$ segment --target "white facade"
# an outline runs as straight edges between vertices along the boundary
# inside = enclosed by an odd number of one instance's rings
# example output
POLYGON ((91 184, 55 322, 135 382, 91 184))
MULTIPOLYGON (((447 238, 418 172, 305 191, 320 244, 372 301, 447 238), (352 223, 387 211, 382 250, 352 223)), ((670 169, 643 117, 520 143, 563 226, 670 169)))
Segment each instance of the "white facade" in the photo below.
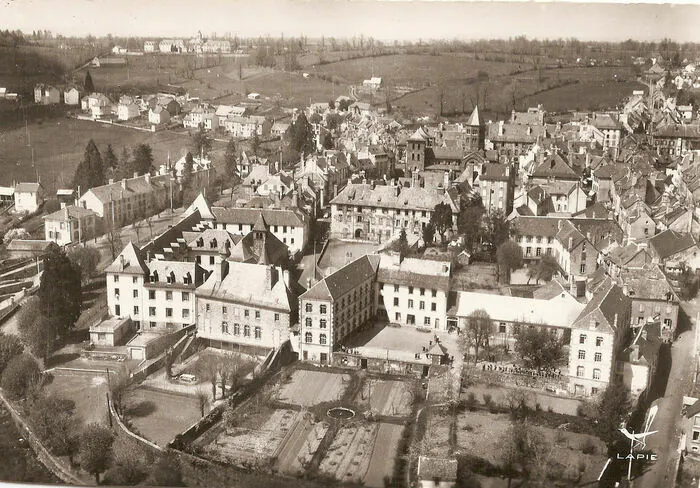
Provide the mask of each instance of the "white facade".
POLYGON ((132 103, 127 104, 118 104, 117 115, 119 120, 126 121, 138 117, 140 114, 139 109, 137 105, 132 103))

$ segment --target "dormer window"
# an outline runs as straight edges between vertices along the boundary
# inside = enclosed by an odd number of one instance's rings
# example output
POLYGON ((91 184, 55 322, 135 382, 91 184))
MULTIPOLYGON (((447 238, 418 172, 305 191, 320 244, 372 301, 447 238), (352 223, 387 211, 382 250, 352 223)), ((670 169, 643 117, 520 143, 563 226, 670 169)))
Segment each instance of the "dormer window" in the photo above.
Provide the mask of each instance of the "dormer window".
POLYGON ((214 249, 217 248, 217 240, 215 238, 210 241, 210 248, 214 249))
POLYGON ((171 283, 171 284, 176 282, 175 276, 174 272, 171 271, 167 278, 167 283, 171 283))
POLYGON ((203 240, 204 239, 200 237, 197 241, 197 247, 203 247, 204 243, 203 240))
POLYGON ((191 272, 190 274, 189 272, 183 277, 184 284, 191 284, 192 282, 191 272))
POLYGON ((153 283, 157 283, 158 281, 158 275, 157 271, 154 271, 150 278, 150 282, 153 283))

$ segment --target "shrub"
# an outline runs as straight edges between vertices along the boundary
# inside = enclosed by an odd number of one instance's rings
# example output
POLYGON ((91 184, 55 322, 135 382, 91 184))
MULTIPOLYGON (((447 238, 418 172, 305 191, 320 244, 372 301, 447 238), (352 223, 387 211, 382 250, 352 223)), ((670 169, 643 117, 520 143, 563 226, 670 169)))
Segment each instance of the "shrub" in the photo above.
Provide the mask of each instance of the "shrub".
POLYGON ((582 445, 581 449, 584 454, 596 454, 597 452, 597 448, 594 442, 589 438, 587 438, 585 442, 582 445))
POLYGON ((29 354, 24 353, 12 358, 3 372, 0 384, 11 399, 22 399, 26 398, 32 387, 38 384, 40 379, 40 369, 35 359, 29 354))
POLYGON ((585 409, 583 405, 579 404, 576 410, 577 416, 581 417, 585 417, 585 409))
POLYGON ((562 445, 566 443, 567 442, 566 435, 561 431, 557 431, 556 435, 555 436, 555 443, 558 445, 562 445))
POLYGON ((541 405, 539 402, 535 404, 535 410, 538 412, 542 411, 541 410, 541 405))
POLYGON ((484 405, 489 406, 491 406, 492 402, 492 395, 487 393, 484 393, 483 395, 483 399, 484 405))
POLYGON ((475 394, 473 392, 469 392, 466 399, 465 404, 466 408, 470 411, 472 411, 475 409, 477 401, 476 400, 475 394))

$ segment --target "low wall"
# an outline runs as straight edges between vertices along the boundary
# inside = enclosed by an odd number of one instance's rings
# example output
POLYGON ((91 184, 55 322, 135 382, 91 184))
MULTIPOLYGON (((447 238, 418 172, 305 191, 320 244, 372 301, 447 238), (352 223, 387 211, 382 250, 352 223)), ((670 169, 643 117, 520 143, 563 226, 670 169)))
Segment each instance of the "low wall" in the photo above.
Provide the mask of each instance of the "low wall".
POLYGON ((337 367, 351 369, 362 369, 362 362, 366 360, 366 370, 372 372, 405 375, 416 377, 420 377, 424 376, 424 367, 429 367, 429 365, 389 359, 367 358, 359 355, 340 352, 334 352, 332 355, 332 365, 337 367))
POLYGON ((25 436, 40 462, 49 470, 66 484, 73 485, 89 485, 73 474, 69 468, 64 466, 62 462, 52 455, 47 450, 12 405, 0 390, 0 399, 11 415, 13 419, 25 436))

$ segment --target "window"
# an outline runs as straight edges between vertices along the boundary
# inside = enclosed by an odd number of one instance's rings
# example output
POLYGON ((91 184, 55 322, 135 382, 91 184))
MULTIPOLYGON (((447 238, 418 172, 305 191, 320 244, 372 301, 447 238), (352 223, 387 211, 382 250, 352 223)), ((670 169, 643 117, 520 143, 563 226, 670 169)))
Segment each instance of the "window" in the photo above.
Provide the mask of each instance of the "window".
POLYGON ((185 319, 189 318, 190 314, 190 310, 188 309, 183 309, 182 312, 182 318, 185 319))
POLYGON ((240 324, 236 323, 234 323, 234 334, 235 336, 239 336, 240 334, 240 324))
POLYGON ((579 343, 581 344, 585 344, 586 340, 586 336, 585 334, 581 334, 579 337, 579 343))
POLYGON ((596 347, 601 347, 603 343, 603 338, 601 337, 597 337, 596 340, 596 347))
POLYGON ((541 247, 537 247, 536 250, 536 256, 541 256, 541 249, 542 251, 541 247))
POLYGON ((132 276, 132 283, 137 284, 138 282, 138 277, 134 276, 133 278, 132 276))
POLYGON ((133 310, 134 315, 139 315, 139 307, 134 305, 133 310))
POLYGON ((326 314, 327 312, 327 305, 323 304, 321 305, 320 306, 320 313, 322 314, 326 314))
POLYGON ((215 264, 215 258, 214 256, 210 256, 210 260, 209 258, 210 263, 208 264, 213 265, 215 264))
POLYGON ((149 290, 149 299, 154 300, 156 299, 156 294, 155 290, 149 290))
POLYGON ((210 305, 208 302, 205 306, 205 311, 208 312, 210 311, 210 305))
POLYGON ((312 327, 312 319, 309 317, 308 316, 305 320, 305 323, 307 327, 312 327))
POLYGON ((396 312, 395 315, 395 319, 397 322, 401 321, 401 314, 398 312, 396 312))
POLYGON ((245 318, 249 317, 249 311, 248 309, 244 309, 244 317, 247 317, 245 318))
POLYGON ((420 288, 420 295, 423 296, 425 295, 425 290, 424 288, 420 288))
POLYGON ((166 317, 172 317, 173 313, 173 309, 171 308, 166 308, 166 317))
POLYGON ((695 431, 694 429, 693 434, 693 438, 692 436, 693 441, 698 441, 700 438, 700 431, 695 431))
POLYGON ((320 334, 319 339, 319 343, 322 345, 326 345, 327 343, 327 338, 326 334, 320 334))
POLYGON ((256 319, 260 319, 261 317, 261 312, 259 310, 255 310, 255 317, 256 319))
POLYGON ((394 285, 394 292, 399 292, 399 285, 394 285))
POLYGON ((119 316, 120 314, 120 305, 115 305, 115 315, 119 316))
POLYGON ((114 296, 117 298, 119 298, 120 294, 120 292, 119 288, 115 288, 114 291, 114 296))
POLYGON ((394 306, 399 306, 399 299, 398 297, 394 297, 393 302, 394 306))
POLYGON ((526 246, 526 256, 531 256, 532 250, 532 248, 528 246, 527 248, 526 246))
POLYGON ((408 308, 413 308, 414 304, 412 299, 409 299, 408 302, 408 308))
POLYGON ((437 297, 437 290, 432 290, 432 296, 433 298, 437 297))
POLYGON ((585 350, 579 350, 578 353, 578 359, 583 360, 585 360, 585 350))
POLYGON ((224 334, 229 334, 229 330, 228 323, 226 322, 222 322, 221 325, 221 332, 224 334))
POLYGON ((256 340, 260 340, 261 338, 261 327, 257 326, 254 329, 254 337, 256 340))
POLYGON ((279 321, 280 319, 280 315, 279 313, 275 313, 274 316, 274 321, 279 321))
POLYGON ((504 323, 500 323, 499 326, 499 333, 503 333, 502 334, 506 333, 506 324, 504 323))
POLYGON ((424 325, 428 325, 428 327, 431 323, 431 318, 429 317, 425 317, 424 320, 424 325))
POLYGON ((413 294, 414 288, 411 286, 410 285, 408 290, 409 294, 413 294))
POLYGON ((156 326, 156 322, 153 321, 149 322, 150 329, 151 328, 155 328, 156 326))
POLYGON ((245 326, 244 324, 244 331, 243 333, 244 337, 250 337, 250 326, 246 324, 245 326))
POLYGON ((305 311, 308 312, 312 312, 313 310, 313 305, 310 303, 306 303, 305 306, 305 311))
POLYGON ((118 282, 119 282, 119 277, 118 275, 114 275, 113 280, 115 283, 118 282))
POLYGON ((154 307, 149 307, 149 316, 153 316, 152 317, 156 315, 156 308, 154 307))
POLYGON ((583 366, 578 366, 577 369, 577 377, 583 377, 585 371, 583 366))
POLYGON ((166 291, 166 300, 172 300, 173 296, 172 291, 166 291))
POLYGON ((326 319, 320 319, 319 327, 321 328, 325 328, 327 327, 327 323, 326 319))
POLYGON ((133 290, 133 296, 134 298, 138 298, 139 294, 138 296, 138 290, 133 290))
POLYGON ((593 387, 591 389, 591 395, 597 395, 599 390, 597 389, 599 388, 593 387))
POLYGON ((189 301, 189 293, 187 292, 182 292, 182 301, 189 301))
POLYGON ((596 352, 594 355, 594 361, 597 362, 601 362, 602 360, 602 353, 596 352))
POLYGON ((597 368, 593 370, 593 379, 598 380, 600 379, 600 369, 597 369, 597 368))
POLYGON ((305 343, 312 343, 313 337, 311 332, 307 332, 305 335, 305 343))

